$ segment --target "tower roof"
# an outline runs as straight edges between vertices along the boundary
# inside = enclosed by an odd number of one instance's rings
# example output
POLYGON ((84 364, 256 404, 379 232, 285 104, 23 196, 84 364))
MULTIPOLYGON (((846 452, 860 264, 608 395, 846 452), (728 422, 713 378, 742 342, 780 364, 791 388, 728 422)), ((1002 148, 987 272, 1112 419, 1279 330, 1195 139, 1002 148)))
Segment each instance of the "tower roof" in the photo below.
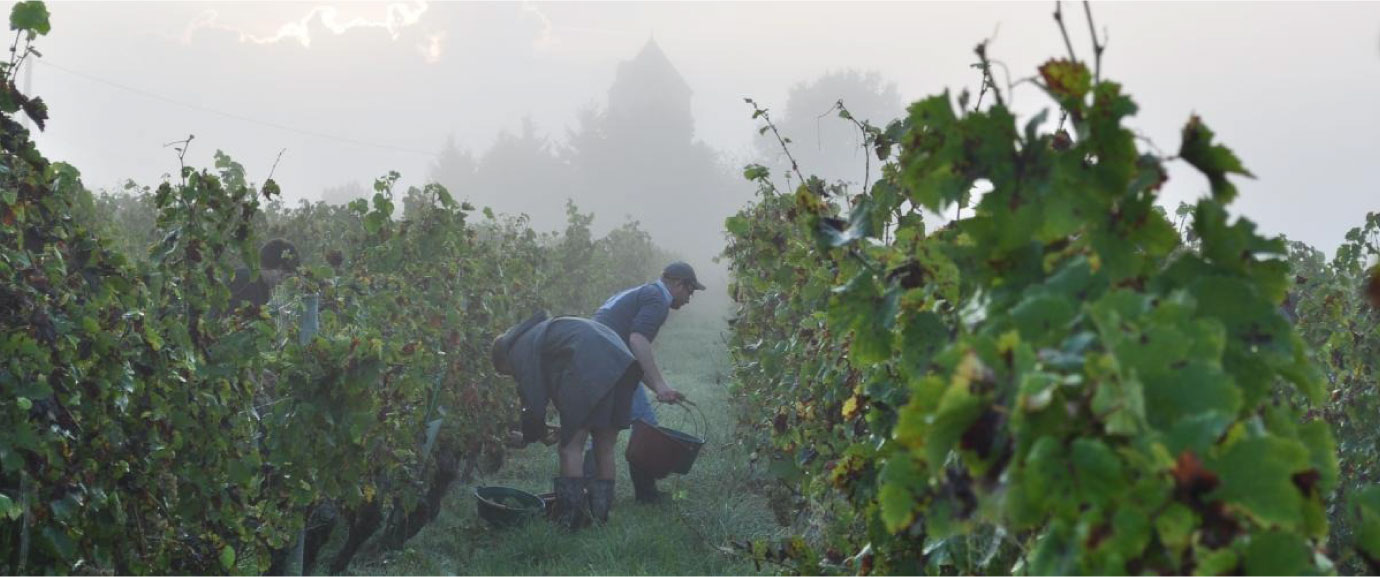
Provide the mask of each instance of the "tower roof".
POLYGON ((618 80, 636 81, 640 83, 649 82, 671 86, 687 95, 691 92, 691 88, 665 54, 653 37, 649 39, 639 53, 633 59, 620 63, 618 71, 618 80))

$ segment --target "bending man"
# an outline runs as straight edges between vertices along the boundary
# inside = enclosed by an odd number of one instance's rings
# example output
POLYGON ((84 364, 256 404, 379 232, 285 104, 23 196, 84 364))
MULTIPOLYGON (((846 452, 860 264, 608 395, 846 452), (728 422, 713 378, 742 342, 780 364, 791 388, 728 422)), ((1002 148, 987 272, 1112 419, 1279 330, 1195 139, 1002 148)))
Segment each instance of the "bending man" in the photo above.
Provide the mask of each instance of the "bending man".
MULTIPOLYGON (((630 426, 632 396, 642 376, 642 368, 617 334, 604 325, 578 317, 549 318, 540 312, 494 340, 490 358, 497 372, 515 377, 522 406, 521 427, 524 445, 546 437, 545 413, 548 402, 553 402, 560 417, 560 430, 557 444, 560 474, 553 479, 557 522, 571 529, 587 525, 590 515, 601 523, 607 520, 614 493, 615 466, 613 454, 618 432, 630 426), (597 469, 594 479, 586 481, 582 471, 582 448, 592 435, 597 469)), ((659 398, 679 398, 679 394, 663 384, 655 390, 659 398)))
MULTIPOLYGON (((684 397, 667 385, 653 354, 652 343, 672 309, 679 309, 690 301, 695 290, 704 290, 705 286, 698 282, 693 268, 685 262, 673 262, 665 268, 659 280, 625 290, 609 298, 594 314, 594 320, 614 330, 627 345, 641 367, 643 380, 652 391, 657 392, 658 401, 672 403, 679 401, 684 397)), ((629 462, 629 471, 637 501, 641 503, 656 503, 662 497, 655 485, 656 477, 629 462)), ((637 389, 632 398, 632 417, 656 426, 658 420, 643 390, 637 389)))

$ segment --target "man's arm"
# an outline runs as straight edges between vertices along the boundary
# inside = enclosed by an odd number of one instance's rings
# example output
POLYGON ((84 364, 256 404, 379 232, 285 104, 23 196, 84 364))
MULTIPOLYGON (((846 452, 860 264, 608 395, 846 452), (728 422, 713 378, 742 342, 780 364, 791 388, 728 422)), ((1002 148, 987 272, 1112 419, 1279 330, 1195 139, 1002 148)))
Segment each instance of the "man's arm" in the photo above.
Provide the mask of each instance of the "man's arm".
POLYGON ((631 351, 643 370, 643 381, 657 396, 658 400, 665 402, 673 402, 684 397, 679 392, 671 388, 666 382, 657 365, 650 340, 640 333, 634 331, 629 338, 629 343, 631 351))

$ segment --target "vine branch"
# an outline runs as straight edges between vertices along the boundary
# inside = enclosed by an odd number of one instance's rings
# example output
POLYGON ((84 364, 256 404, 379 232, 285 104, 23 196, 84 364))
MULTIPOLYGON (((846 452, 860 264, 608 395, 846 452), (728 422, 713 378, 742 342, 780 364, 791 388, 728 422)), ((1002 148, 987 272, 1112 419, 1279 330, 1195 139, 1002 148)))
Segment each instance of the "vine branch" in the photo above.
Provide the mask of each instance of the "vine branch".
MULTIPOLYGON (((1096 33, 1089 1, 1084 0, 1083 5, 1091 39, 1093 44, 1095 68, 1094 69, 1094 85, 1100 83, 1100 76, 1101 58, 1106 46, 1106 39, 1100 43, 1096 33)), ((1104 28, 1104 38, 1107 32, 1104 28)), ((1065 39, 1067 43, 1067 35, 1065 32, 1065 39)))
POLYGON ((980 111, 981 104, 989 87, 988 74, 984 71, 983 71, 980 91, 979 96, 974 105, 972 112, 980 111))
POLYGON ((14 40, 9 50, 11 54, 9 65, 6 71, 6 79, 13 78, 18 64, 18 46, 23 30, 16 31, 14 40))
POLYGON ((176 145, 182 145, 174 149, 177 153, 179 164, 179 177, 185 186, 186 180, 186 173, 185 155, 189 147, 190 143, 194 138, 194 134, 191 134, 184 140, 173 141, 165 144, 164 148, 170 147, 176 145))
POLYGON ((1076 56, 1062 16, 1062 0, 1056 0, 1056 9, 1053 15, 1054 19, 1058 25, 1060 31, 1071 61, 1076 63, 1078 61, 1076 56))
POLYGON ((792 169, 803 185, 806 181, 799 171, 798 164, 791 153, 787 144, 786 140, 782 137, 777 128, 770 118, 768 110, 758 106, 756 102, 750 98, 744 98, 745 102, 752 106, 754 110, 753 114, 754 118, 759 116, 763 118, 767 128, 771 130, 789 161, 792 169))
POLYGON ((998 106, 1005 107, 1005 102, 999 88, 992 77, 991 70, 991 62, 987 55, 987 49, 988 41, 984 41, 976 46, 975 51, 980 60, 980 66, 984 76, 984 84, 992 90, 998 106))
POLYGON ((862 147, 864 151, 865 168, 864 177, 862 184, 862 195, 867 193, 870 180, 870 170, 871 146, 876 140, 872 130, 870 131, 871 126, 857 120, 846 108, 842 99, 839 99, 831 109, 832 110, 836 108, 840 111, 840 116, 849 121, 860 131, 863 137, 863 143, 862 147))
POLYGON ((1155 144, 1156 143, 1140 130, 1132 130, 1133 134, 1136 140, 1140 141, 1149 146, 1162 161, 1169 161, 1175 159, 1176 155, 1167 155, 1155 144))
POLYGON ((995 60, 991 60, 991 64, 1002 68, 1004 74, 1007 92, 1012 104, 1014 105, 1015 92, 1014 90, 1015 86, 1025 81, 1024 79, 1013 83, 1009 68, 1003 61, 993 59, 995 60))
POLYGON ((282 157, 286 150, 286 148, 282 148, 277 155, 268 175, 266 180, 271 180, 282 157))

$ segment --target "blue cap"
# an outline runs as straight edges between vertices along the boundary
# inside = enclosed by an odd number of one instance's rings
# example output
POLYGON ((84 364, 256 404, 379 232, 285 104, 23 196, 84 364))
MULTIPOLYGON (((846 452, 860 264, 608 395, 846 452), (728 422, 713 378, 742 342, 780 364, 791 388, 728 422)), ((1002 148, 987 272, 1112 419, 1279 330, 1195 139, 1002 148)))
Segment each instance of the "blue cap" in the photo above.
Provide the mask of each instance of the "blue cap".
POLYGON ((694 269, 688 263, 678 261, 670 264, 663 270, 662 277, 671 280, 689 281, 695 290, 704 290, 706 287, 698 282, 694 269))

